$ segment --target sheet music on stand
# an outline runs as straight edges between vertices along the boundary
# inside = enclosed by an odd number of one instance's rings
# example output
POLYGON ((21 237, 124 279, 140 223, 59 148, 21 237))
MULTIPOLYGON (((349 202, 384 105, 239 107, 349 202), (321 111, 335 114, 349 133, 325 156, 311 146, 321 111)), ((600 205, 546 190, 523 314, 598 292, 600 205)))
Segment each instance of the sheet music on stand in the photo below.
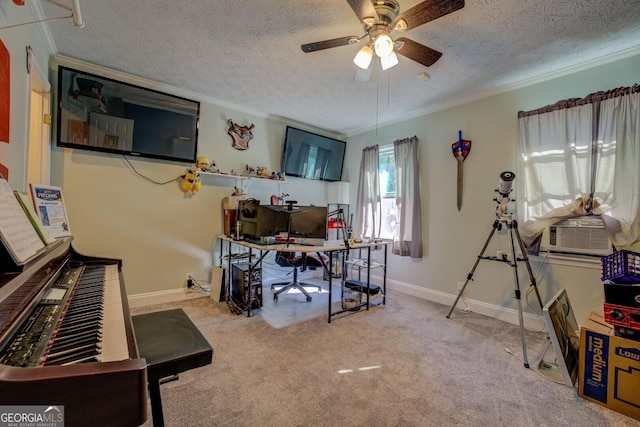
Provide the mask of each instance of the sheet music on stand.
POLYGON ((17 265, 23 264, 45 247, 43 242, 15 196, 8 183, 5 179, 0 178, 0 240, 17 265))

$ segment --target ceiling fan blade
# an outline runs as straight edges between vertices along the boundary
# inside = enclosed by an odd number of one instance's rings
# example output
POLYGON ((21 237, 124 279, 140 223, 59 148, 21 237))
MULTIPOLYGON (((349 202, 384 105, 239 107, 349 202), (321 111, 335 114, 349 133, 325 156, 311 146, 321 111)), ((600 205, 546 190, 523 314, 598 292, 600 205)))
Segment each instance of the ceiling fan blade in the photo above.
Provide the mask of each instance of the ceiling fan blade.
POLYGON ((397 53, 406 57, 427 67, 432 66, 442 55, 442 53, 409 39, 402 37, 395 39, 396 42, 401 42, 402 46, 396 49, 397 53))
POLYGON ((426 23, 463 8, 465 4, 465 0, 426 0, 399 14, 394 21, 394 25, 395 29, 402 31, 413 29, 426 23))
POLYGON ((378 15, 374 6, 371 0, 347 0, 347 1, 357 16, 362 21, 366 18, 371 18, 378 19, 378 15))
POLYGON ((325 49, 347 45, 355 43, 361 39, 357 36, 347 36, 343 37, 327 40, 300 45, 302 50, 307 53, 325 49))

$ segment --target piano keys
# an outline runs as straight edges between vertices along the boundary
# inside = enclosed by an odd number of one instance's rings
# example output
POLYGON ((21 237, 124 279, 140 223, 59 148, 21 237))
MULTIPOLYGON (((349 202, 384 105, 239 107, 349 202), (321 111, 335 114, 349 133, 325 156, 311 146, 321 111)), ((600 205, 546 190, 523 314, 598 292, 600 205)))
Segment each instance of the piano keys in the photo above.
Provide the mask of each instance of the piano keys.
POLYGON ((144 423, 147 417, 147 382, 146 361, 139 356, 121 272, 121 262, 117 260, 83 256, 72 250, 69 239, 59 244, 21 272, 0 274, 0 392, 4 404, 27 405, 65 405, 65 426, 114 425, 135 426, 144 423))

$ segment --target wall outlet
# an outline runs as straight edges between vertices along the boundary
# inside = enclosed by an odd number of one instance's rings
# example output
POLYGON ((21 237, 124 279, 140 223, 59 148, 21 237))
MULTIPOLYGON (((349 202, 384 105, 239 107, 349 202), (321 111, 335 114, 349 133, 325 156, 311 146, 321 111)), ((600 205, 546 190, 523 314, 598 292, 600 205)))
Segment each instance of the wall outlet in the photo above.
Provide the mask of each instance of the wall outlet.
POLYGON ((193 287, 194 283, 193 282, 193 273, 186 273, 186 275, 185 282, 188 288, 189 288, 193 287))

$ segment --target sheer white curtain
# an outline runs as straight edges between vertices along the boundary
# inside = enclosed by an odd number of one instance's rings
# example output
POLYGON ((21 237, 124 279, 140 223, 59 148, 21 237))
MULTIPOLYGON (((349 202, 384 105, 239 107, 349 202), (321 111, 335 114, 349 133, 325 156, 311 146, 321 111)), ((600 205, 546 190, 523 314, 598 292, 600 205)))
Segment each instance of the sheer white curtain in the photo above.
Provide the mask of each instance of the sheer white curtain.
POLYGON ((603 214, 603 221, 617 249, 640 247, 638 212, 640 207, 640 90, 635 86, 597 93, 579 100, 565 100, 551 106, 525 113, 519 113, 520 140, 518 162, 518 171, 521 176, 518 182, 518 208, 523 219, 521 233, 528 246, 538 238, 546 226, 563 218, 583 215, 593 212, 603 214))
POLYGON ((364 240, 376 238, 380 236, 381 216, 381 202, 379 176, 379 147, 377 144, 363 149, 361 161, 356 203, 355 224, 353 231, 353 235, 364 240))
POLYGON ((564 217, 586 214, 583 208, 584 202, 590 192, 589 187, 590 180, 589 169, 591 162, 591 137, 592 105, 588 104, 569 109, 560 109, 544 113, 519 118, 520 150, 518 161, 518 201, 522 219, 521 233, 525 241, 529 241, 542 232, 546 226, 564 217))
POLYGON ((418 152, 418 138, 414 137, 394 142, 394 153, 396 169, 396 194, 397 224, 393 241, 392 252, 397 255, 418 258, 422 258, 422 239, 421 206, 419 183, 418 152))
POLYGON ((602 155, 598 169, 597 178, 597 184, 609 197, 604 200, 602 209, 605 214, 603 218, 615 248, 640 251, 640 90, 623 95, 603 100, 600 106, 600 114, 598 140, 602 142, 602 155))

